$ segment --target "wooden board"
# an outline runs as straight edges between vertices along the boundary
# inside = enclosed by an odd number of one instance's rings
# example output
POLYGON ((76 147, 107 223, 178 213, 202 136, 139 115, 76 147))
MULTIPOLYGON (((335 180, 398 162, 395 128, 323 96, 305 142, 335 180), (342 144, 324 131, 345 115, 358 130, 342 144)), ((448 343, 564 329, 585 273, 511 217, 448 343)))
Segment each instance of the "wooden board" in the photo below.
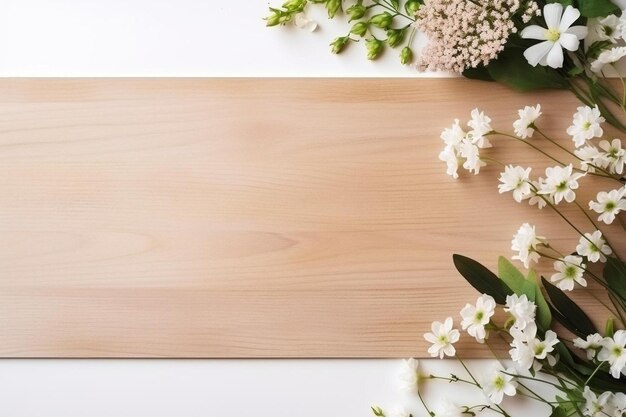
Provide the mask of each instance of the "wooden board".
MULTIPOLYGON (((291 79, 4 79, 0 81, 0 355, 7 357, 389 357, 426 356, 423 335, 432 320, 458 315, 458 310, 477 295, 452 268, 451 253, 463 253, 495 267, 497 254, 510 254, 510 238, 523 221, 535 221, 540 232, 565 251, 573 249, 575 236, 553 215, 515 204, 510 197, 497 195, 497 167, 485 169, 485 175, 453 181, 437 158, 441 145, 439 132, 455 118, 466 119, 474 106, 485 108, 499 130, 508 129, 520 106, 542 102, 546 115, 542 123, 552 131, 566 127, 578 103, 566 93, 517 94, 497 85, 458 79, 385 80, 291 79)), ((512 140, 500 139, 491 155, 504 161, 545 165, 545 160, 512 140)), ((460 345, 465 356, 489 356, 472 342, 460 345)))

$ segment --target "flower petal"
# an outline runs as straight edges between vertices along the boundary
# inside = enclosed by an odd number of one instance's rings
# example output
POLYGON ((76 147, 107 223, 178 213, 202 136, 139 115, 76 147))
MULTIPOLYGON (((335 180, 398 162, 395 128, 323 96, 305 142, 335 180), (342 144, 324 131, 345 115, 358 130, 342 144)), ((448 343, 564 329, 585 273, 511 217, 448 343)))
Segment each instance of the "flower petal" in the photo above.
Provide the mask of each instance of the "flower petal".
POLYGON ((559 26, 559 32, 565 32, 580 16, 580 11, 570 5, 568 5, 563 13, 559 26))
POLYGON ((521 38, 527 39, 546 40, 546 34, 547 30, 540 26, 536 25, 532 25, 523 29, 521 33, 521 38))
POLYGON ((555 43, 552 47, 547 56, 547 60, 546 61, 549 66, 553 68, 562 68, 564 58, 561 46, 559 43, 555 43))
POLYGON ((524 52, 524 57, 526 58, 530 65, 535 66, 548 54, 554 44, 554 43, 549 41, 545 41, 527 48, 524 52))
POLYGON ((562 4, 558 3, 552 3, 545 5, 543 10, 546 22, 548 29, 553 29, 559 28, 562 12, 563 14, 563 8, 562 4))
POLYGON ((580 42, 576 36, 576 35, 569 33, 562 33, 560 37, 559 42, 564 48, 570 51, 574 51, 578 49, 580 42))
POLYGON ((586 38, 586 37, 588 33, 588 28, 584 26, 575 26, 571 27, 562 33, 573 34, 580 40, 586 38))

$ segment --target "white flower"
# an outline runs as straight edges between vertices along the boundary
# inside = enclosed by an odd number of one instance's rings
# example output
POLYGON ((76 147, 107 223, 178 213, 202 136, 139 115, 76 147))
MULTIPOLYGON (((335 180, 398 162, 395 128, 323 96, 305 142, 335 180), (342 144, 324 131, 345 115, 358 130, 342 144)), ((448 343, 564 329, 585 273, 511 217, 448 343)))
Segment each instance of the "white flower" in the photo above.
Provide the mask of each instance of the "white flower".
POLYGON ((604 134, 601 125, 605 120, 601 115, 600 111, 597 105, 593 108, 586 106, 577 107, 577 111, 573 116, 573 124, 567 129, 567 133, 572 137, 576 147, 579 147, 585 144, 585 141, 596 137, 600 137, 604 134))
POLYGON ((575 282, 586 288, 587 282, 583 276, 585 271, 586 266, 583 262, 583 258, 578 256, 568 255, 562 259, 554 262, 554 267, 557 272, 551 276, 551 281, 557 283, 557 287, 564 291, 572 291, 574 287, 575 282))
POLYGON ((616 330, 612 338, 608 337, 604 338, 602 342, 602 347, 598 355, 598 361, 608 361, 610 365, 610 370, 611 374, 614 378, 619 379, 622 372, 626 375, 625 367, 626 369, 626 330, 616 330))
POLYGON ((600 73, 603 69, 605 65, 613 64, 617 62, 626 55, 626 47, 615 47, 608 50, 605 50, 599 54, 597 58, 591 63, 591 70, 596 73, 600 73))
POLYGON ((531 168, 524 168, 520 166, 509 165, 505 167, 505 171, 500 174, 499 181, 502 183, 498 185, 499 193, 501 194, 509 191, 513 191, 513 197, 516 202, 520 202, 531 195, 531 186, 529 179, 531 168))
POLYGON ((440 160, 446 163, 447 167, 447 174, 451 176, 456 179, 458 176, 459 156, 452 146, 447 146, 439 155, 440 160))
POLYGON ((540 256, 537 252, 537 245, 544 243, 545 237, 537 236, 535 230, 535 226, 532 226, 527 223, 524 223, 514 236, 511 247, 513 251, 517 251, 519 253, 511 258, 520 260, 524 265, 528 269, 530 262, 538 262, 540 256))
POLYGON ((425 333, 424 338, 433 345, 428 349, 428 353, 433 357, 439 356, 441 360, 445 355, 450 356, 455 356, 456 351, 453 345, 460 339, 460 333, 457 329, 453 329, 453 319, 449 317, 442 323, 437 321, 433 322, 431 327, 432 333, 425 333))
POLYGON ((602 233, 598 230, 597 230, 591 234, 586 232, 584 236, 580 238, 579 243, 576 248, 577 253, 581 256, 585 256, 591 262, 606 262, 606 255, 610 255, 612 251, 610 247, 606 243, 602 236, 602 233))
POLYGON ((588 29, 584 26, 577 26, 569 27, 580 17, 580 11, 568 5, 563 12, 563 5, 556 3, 552 3, 544 6, 543 11, 547 29, 537 25, 532 25, 525 28, 521 33, 521 37, 527 39, 534 39, 543 41, 526 49, 524 55, 531 66, 535 66, 539 64, 543 66, 547 65, 553 68, 562 68, 564 58, 562 48, 572 51, 577 50, 581 39, 584 39, 587 35, 588 29))
POLYGON ((585 386, 583 393, 583 397, 586 399, 585 409, 583 410, 583 414, 589 417, 595 417, 601 415, 603 415, 608 405, 608 402, 611 396, 611 392, 605 392, 598 397, 590 390, 588 386, 585 386))
POLYGON ((536 107, 530 106, 526 106, 522 109, 518 110, 519 119, 516 120, 513 124, 514 130, 516 135, 520 138, 524 139, 532 137, 535 131, 534 124, 536 120, 541 114, 541 107, 538 103, 536 107))
POLYGON ((306 31, 312 32, 316 29, 318 25, 315 21, 308 18, 304 12, 300 12, 295 15, 293 21, 295 26, 301 29, 308 30, 306 31))
POLYGON ((600 213, 598 220, 610 225, 614 220, 616 215, 622 211, 626 211, 626 187, 622 187, 621 189, 613 190, 606 192, 602 191, 597 194, 596 201, 590 201, 589 206, 590 209, 600 213))
POLYGON ((551 330, 547 330, 543 341, 537 338, 533 338, 533 339, 527 343, 533 352, 536 359, 545 359, 550 352, 554 351, 554 347, 559 341, 557 337, 556 333, 551 330))
POLYGON ((574 190, 579 188, 578 180, 586 174, 580 173, 573 173, 573 167, 571 164, 565 167, 557 166, 546 168, 546 177, 541 186, 541 194, 549 194, 554 201, 554 204, 559 204, 563 199, 569 203, 573 202, 576 197, 574 190))
POLYGON ((626 394, 621 392, 617 392, 613 394, 613 395, 610 401, 612 406, 614 409, 613 413, 613 417, 622 417, 626 412, 626 394))
POLYGON ((508 373, 512 373, 511 370, 507 370, 507 373, 499 366, 493 370, 488 377, 484 378, 481 384, 485 393, 493 404, 499 404, 502 402, 504 395, 513 396, 516 394, 516 389, 517 383, 513 380, 513 376, 509 375, 508 373))
POLYGON ((586 350, 588 360, 592 360, 596 355, 598 350, 602 347, 603 338, 600 334, 596 333, 587 336, 585 340, 578 338, 574 339, 573 343, 575 347, 586 350))
POLYGON ((463 167, 467 170, 477 175, 480 171, 480 168, 487 165, 484 161, 480 159, 479 147, 468 139, 465 139, 460 146, 459 153, 461 157, 465 158, 465 162, 463 163, 463 167))
POLYGON ((492 146, 485 135, 494 131, 490 125, 491 119, 476 107, 471 113, 471 119, 468 123, 468 125, 471 129, 468 135, 468 137, 474 145, 475 144, 478 148, 487 148, 492 146))
POLYGON ((509 353, 516 366, 521 370, 527 370, 531 368, 533 364, 534 360, 534 353, 528 344, 518 339, 514 339, 511 344, 512 348, 509 353))
POLYGON ((402 367, 398 376, 399 384, 401 390, 407 392, 418 392, 419 388, 420 377, 419 370, 419 361, 413 358, 402 361, 402 367))
POLYGON ((466 132, 462 128, 458 119, 455 119, 453 125, 449 128, 444 129, 440 136, 443 141, 447 147, 449 146, 457 149, 461 142, 466 136, 466 132))
POLYGON ((587 145, 579 148, 574 151, 575 155, 581 160, 581 169, 592 173, 596 171, 595 167, 596 168, 604 168, 608 167, 609 161, 605 158, 605 154, 596 147, 591 145, 587 145))
POLYGON ((511 358, 521 370, 527 370, 532 367, 535 359, 544 359, 549 358, 549 354, 554 351, 554 347, 559 341, 555 332, 550 330, 546 331, 544 341, 536 337, 536 326, 533 321, 533 325, 528 327, 523 331, 516 330, 515 327, 511 328, 510 333, 514 338, 511 344, 512 349, 509 352, 511 358))
POLYGON ((400 406, 393 409, 389 415, 389 417, 410 417, 411 415, 405 408, 400 406))
POLYGON ((538 209, 544 208, 547 204, 546 199, 548 199, 553 204, 549 196, 544 196, 539 193, 542 185, 543 180, 541 177, 538 181, 531 181, 532 186, 531 189, 531 194, 527 197, 529 197, 529 205, 537 205, 538 209))
POLYGON ((616 44, 621 35, 620 31, 618 29, 620 23, 620 19, 616 15, 612 14, 598 20, 594 27, 594 28, 599 40, 609 41, 616 44))
POLYGON ((485 325, 489 324, 490 318, 494 315, 496 305, 495 301, 490 295, 483 294, 478 298, 475 306, 468 303, 460 312, 462 319, 461 325, 464 331, 465 330, 480 343, 483 343, 486 336, 485 325))
POLYGON ((624 171, 624 164, 626 164, 626 150, 622 148, 621 140, 614 138, 611 143, 605 140, 600 141, 599 146, 604 152, 604 157, 608 163, 608 166, 612 173, 622 174, 624 171))
POLYGON ((536 310, 536 306, 533 302, 528 300, 527 296, 524 294, 520 296, 515 294, 506 296, 506 305, 504 309, 505 312, 509 312, 515 320, 514 327, 520 330, 524 330, 530 323, 534 324, 536 310))
POLYGON ((451 400, 444 398, 442 402, 438 413, 436 413, 436 416, 441 417, 468 417, 464 412, 464 408, 459 406, 451 400))

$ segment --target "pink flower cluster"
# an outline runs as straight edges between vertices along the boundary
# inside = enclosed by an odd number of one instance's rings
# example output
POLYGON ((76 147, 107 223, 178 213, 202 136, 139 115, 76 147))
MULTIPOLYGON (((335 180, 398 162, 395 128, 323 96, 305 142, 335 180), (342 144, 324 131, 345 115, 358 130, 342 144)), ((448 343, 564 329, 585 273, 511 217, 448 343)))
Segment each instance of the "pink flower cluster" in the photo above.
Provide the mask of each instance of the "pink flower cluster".
POLYGON ((540 10, 534 1, 506 0, 482 0, 478 1, 458 0, 428 0, 418 11, 416 24, 429 38, 428 44, 422 52, 418 66, 420 70, 440 70, 461 73, 466 69, 488 64, 492 60, 496 59, 498 55, 503 49, 510 35, 517 31, 512 17, 518 12, 523 21, 527 21, 540 10))

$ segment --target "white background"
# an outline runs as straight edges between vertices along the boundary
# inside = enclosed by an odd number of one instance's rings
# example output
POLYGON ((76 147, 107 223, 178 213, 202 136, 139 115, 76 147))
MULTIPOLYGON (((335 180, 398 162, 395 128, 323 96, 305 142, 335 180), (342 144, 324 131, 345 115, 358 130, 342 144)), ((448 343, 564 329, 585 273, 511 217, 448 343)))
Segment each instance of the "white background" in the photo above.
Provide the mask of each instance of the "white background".
MULTIPOLYGON (((290 27, 266 29, 261 18, 267 14, 267 1, 203 0, 0 0, 0 76, 141 76, 358 77, 420 77, 413 68, 398 65, 397 51, 389 51, 377 62, 367 62, 363 44, 352 45, 345 55, 336 56, 329 53, 328 44, 333 37, 347 33, 347 26, 328 21, 321 9, 309 14, 321 24, 317 31, 310 33, 290 27)), ((399 360, 0 360, 0 417, 144 416, 303 416, 369 416, 369 405, 376 404, 388 409, 404 404, 416 416, 426 416, 415 396, 400 393, 395 383, 399 360)), ((474 392, 453 390, 446 385, 428 383, 424 393, 435 405, 445 396, 479 402, 483 399, 474 392)), ((454 362, 423 361, 427 370, 440 373, 462 372, 454 362)), ((476 362, 475 366, 484 369, 486 362, 476 362)))

